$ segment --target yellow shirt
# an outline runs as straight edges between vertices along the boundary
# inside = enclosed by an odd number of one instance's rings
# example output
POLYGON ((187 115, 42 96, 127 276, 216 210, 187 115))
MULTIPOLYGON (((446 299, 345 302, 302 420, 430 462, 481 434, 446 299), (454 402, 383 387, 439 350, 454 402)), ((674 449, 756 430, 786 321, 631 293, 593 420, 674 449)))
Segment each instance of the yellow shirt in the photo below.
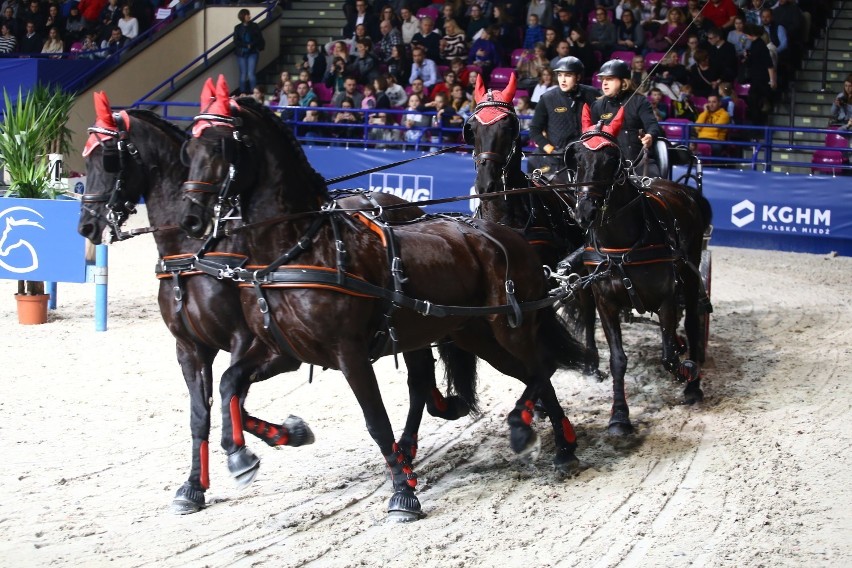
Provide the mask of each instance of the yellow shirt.
MULTIPOLYGON (((730 117, 725 109, 719 108, 714 112, 710 112, 706 110, 701 113, 696 120, 696 124, 702 123, 705 124, 730 124, 730 117)), ((706 127, 695 127, 696 136, 699 138, 723 141, 727 139, 727 130, 725 129, 706 127)))

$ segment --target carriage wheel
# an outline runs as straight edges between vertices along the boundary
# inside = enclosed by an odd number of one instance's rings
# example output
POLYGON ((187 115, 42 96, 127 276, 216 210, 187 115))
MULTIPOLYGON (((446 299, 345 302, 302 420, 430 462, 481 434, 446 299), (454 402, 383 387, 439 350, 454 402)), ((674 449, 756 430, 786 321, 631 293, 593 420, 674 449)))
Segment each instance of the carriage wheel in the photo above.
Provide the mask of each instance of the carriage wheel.
MULTIPOLYGON (((699 267, 699 273, 707 295, 709 300, 711 297, 712 258, 711 251, 705 248, 702 252, 699 267)), ((705 351, 709 340, 710 320, 711 313, 704 313, 704 339, 705 351)))

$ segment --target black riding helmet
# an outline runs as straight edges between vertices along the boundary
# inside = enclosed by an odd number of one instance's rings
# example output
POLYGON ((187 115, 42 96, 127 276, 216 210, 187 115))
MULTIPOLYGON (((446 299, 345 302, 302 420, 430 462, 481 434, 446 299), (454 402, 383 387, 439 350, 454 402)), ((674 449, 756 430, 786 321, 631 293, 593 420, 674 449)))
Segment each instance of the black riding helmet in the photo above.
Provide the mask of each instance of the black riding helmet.
POLYGON ((585 73, 583 63, 578 58, 571 56, 567 56, 558 60, 556 65, 552 70, 554 73, 563 72, 575 73, 578 77, 583 77, 585 73))
POLYGON ((619 59, 613 59, 603 64, 597 74, 597 78, 614 77, 621 79, 631 79, 631 73, 627 63, 619 59))

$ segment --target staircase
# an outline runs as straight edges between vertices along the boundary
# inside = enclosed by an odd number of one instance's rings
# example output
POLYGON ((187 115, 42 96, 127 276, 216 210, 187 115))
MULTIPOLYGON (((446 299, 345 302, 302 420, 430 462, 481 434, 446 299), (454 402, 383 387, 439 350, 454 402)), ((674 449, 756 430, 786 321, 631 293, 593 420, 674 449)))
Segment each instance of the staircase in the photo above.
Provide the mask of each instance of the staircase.
MULTIPOLYGON (((789 99, 778 105, 768 121, 771 126, 810 128, 825 128, 828 123, 831 106, 837 94, 842 90, 844 80, 852 71, 852 1, 834 0, 829 21, 830 29, 824 37, 816 41, 813 48, 809 50, 797 75, 789 99)), ((773 141, 778 144, 801 144, 818 146, 823 144, 825 135, 816 133, 790 132, 776 132, 773 141)), ((783 151, 776 148, 772 158, 796 162, 810 163, 813 151, 783 151)), ((773 170, 794 173, 810 173, 810 168, 773 166, 773 170)))
POLYGON ((258 81, 268 86, 267 90, 269 94, 277 83, 280 73, 285 70, 294 73, 305 52, 305 46, 308 39, 316 39, 321 50, 328 41, 341 37, 342 28, 347 23, 342 10, 343 2, 331 0, 297 0, 292 3, 290 8, 284 11, 281 18, 280 53, 277 63, 269 66, 261 73, 258 81))

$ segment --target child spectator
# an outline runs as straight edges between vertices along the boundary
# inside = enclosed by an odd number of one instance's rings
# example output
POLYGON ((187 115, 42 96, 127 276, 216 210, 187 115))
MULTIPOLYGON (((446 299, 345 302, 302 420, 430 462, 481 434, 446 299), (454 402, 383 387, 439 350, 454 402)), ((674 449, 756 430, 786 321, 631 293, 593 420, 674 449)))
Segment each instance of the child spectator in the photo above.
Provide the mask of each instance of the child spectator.
POLYGON ((672 99, 673 118, 679 118, 694 121, 696 117, 696 111, 692 99, 692 87, 688 83, 681 86, 679 94, 676 99, 672 99))
POLYGON ((539 17, 535 14, 529 14, 527 22, 527 27, 524 36, 523 49, 533 49, 536 44, 540 43, 544 44, 545 39, 544 30, 539 23, 539 17))
POLYGON ((429 117, 422 115, 421 100, 417 94, 411 94, 408 99, 407 111, 402 118, 402 123, 406 128, 404 136, 405 141, 409 143, 418 143, 422 138, 424 133, 423 128, 429 125, 429 117))
POLYGON ((658 122, 661 122, 666 120, 668 116, 668 110, 666 105, 662 99, 663 95, 661 90, 655 87, 650 89, 648 97, 651 108, 658 122))
POLYGON ((335 138, 350 139, 361 138, 361 129, 356 126, 361 122, 350 109, 354 109, 354 102, 352 98, 348 97, 344 97, 339 106, 343 109, 334 114, 333 122, 336 126, 334 132, 335 138))
POLYGON ((499 66, 500 58, 496 45, 491 40, 491 32, 489 28, 484 28, 481 32, 480 38, 475 41, 471 47, 468 57, 468 64, 478 65, 480 67, 483 80, 487 82, 494 67, 499 66))
POLYGON ((405 106, 408 97, 403 87, 398 84, 394 75, 389 73, 384 76, 387 83, 386 91, 384 91, 390 102, 391 107, 397 108, 401 108, 405 106))
POLYGON ((521 131, 521 141, 523 147, 529 142, 529 134, 528 132, 532 117, 533 110, 529 96, 523 96, 518 98, 514 108, 519 121, 519 127, 521 131))
POLYGON ((720 99, 720 104, 728 113, 731 118, 731 123, 734 123, 736 103, 739 99, 738 96, 730 82, 723 82, 719 84, 718 92, 720 99))
POLYGON ((360 105, 360 108, 365 109, 372 109, 376 108, 376 100, 374 88, 371 84, 363 85, 362 95, 363 93, 363 98, 360 105))
POLYGON ((371 128, 368 133, 368 140, 379 141, 383 143, 376 143, 374 147, 378 149, 395 149, 400 146, 397 144, 389 144, 386 142, 397 142, 401 141, 401 135, 400 131, 394 128, 387 128, 388 122, 388 118, 386 113, 377 113, 370 117, 370 124, 377 127, 371 128))

